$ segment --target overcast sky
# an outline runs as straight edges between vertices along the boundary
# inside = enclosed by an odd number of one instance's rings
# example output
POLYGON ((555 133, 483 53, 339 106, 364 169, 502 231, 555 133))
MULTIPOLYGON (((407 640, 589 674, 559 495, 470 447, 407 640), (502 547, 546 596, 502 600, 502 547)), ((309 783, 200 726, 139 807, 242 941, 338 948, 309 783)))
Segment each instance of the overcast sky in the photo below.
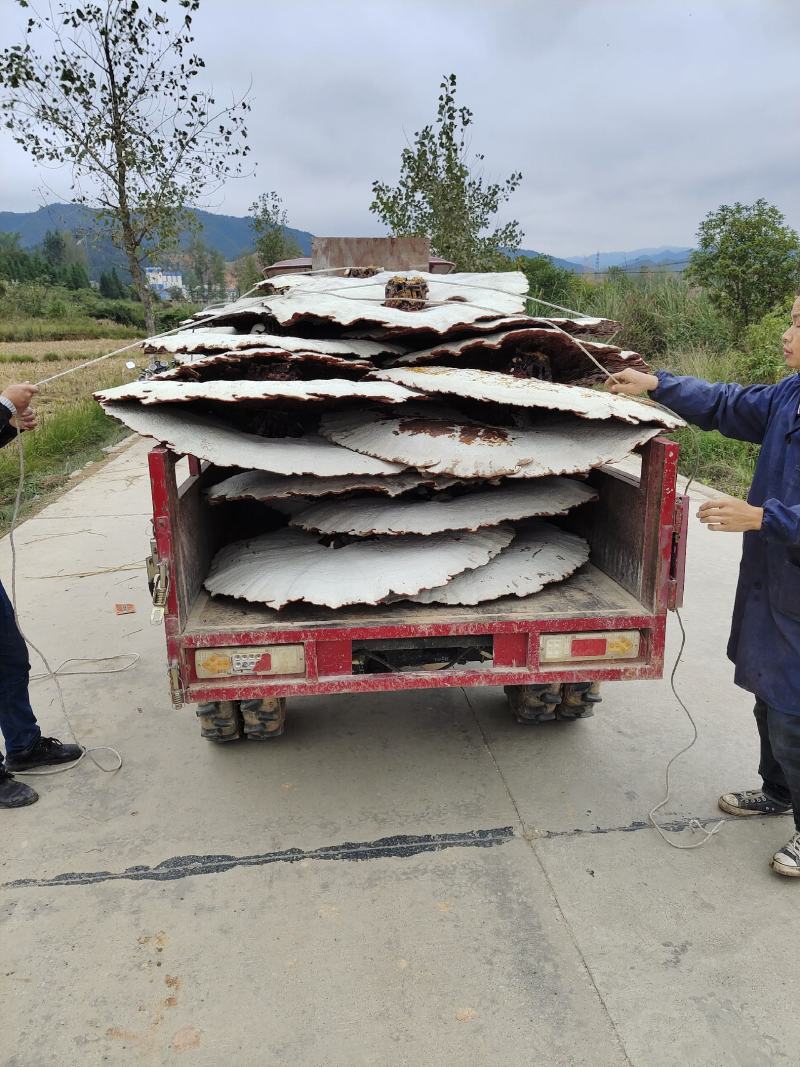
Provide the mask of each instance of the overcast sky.
MULTIPOLYGON (((253 86, 250 139, 255 176, 230 183, 208 208, 241 216, 259 191, 274 189, 283 197, 291 225, 320 234, 357 235, 383 232, 369 210, 371 179, 396 180, 402 147, 419 127, 434 118, 439 81, 444 73, 458 74, 460 102, 474 110, 473 148, 485 154, 484 172, 495 179, 520 169, 525 177, 501 221, 516 216, 525 232, 523 246, 560 256, 692 242, 701 217, 722 203, 766 197, 800 229, 800 3, 793 0, 374 0, 204 0, 195 20, 196 45, 218 97, 253 86)), ((0 131, 0 210, 29 211, 56 197, 39 191, 44 178, 53 191, 66 195, 69 184, 51 171, 41 174, 5 132, 0 131)), ((0 47, 21 40, 25 15, 13 0, 0 0, 0 47)))

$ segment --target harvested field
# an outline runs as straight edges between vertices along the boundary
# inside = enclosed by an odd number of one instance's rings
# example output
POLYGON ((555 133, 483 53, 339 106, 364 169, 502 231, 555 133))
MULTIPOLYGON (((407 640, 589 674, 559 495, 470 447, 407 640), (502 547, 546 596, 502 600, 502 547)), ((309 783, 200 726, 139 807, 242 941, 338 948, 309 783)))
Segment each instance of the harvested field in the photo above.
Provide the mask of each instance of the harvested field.
MULTIPOLYGON (((109 352, 125 343, 114 339, 37 342, 16 342, 0 343, 0 385, 15 381, 37 381, 53 376, 78 364, 109 352)), ((91 397, 94 391, 121 384, 134 378, 137 372, 127 370, 125 364, 132 359, 142 366, 147 360, 135 349, 90 367, 77 371, 44 387, 36 401, 36 409, 42 417, 64 409, 68 405, 91 397)))
MULTIPOLYGON (((123 338, 101 338, 97 339, 76 339, 57 341, 48 340, 26 341, 0 341, 0 359, 3 363, 19 361, 53 361, 72 360, 79 361, 99 355, 134 342, 123 338)), ((137 359, 139 353, 133 348, 131 358, 137 359)))
MULTIPOLYGON (((90 367, 79 370, 43 387, 34 404, 40 418, 39 430, 24 437, 27 476, 23 500, 23 515, 45 503, 63 487, 72 472, 103 455, 103 447, 121 439, 126 432, 105 415, 91 396, 96 390, 115 386, 130 380, 137 374, 124 366, 131 358, 141 365, 145 360, 135 349, 90 367)), ((15 381, 39 381, 118 347, 125 342, 109 339, 14 343, 0 343, 0 387, 15 381)), ((19 463, 16 445, 0 451, 0 531, 8 529, 18 477, 19 463)))

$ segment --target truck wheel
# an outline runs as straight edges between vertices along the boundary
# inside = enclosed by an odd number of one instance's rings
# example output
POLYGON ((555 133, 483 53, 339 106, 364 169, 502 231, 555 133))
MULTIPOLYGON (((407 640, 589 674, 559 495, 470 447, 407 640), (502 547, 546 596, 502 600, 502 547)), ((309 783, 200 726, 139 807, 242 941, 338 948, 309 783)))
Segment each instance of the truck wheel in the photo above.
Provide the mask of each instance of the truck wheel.
POLYGON ((286 709, 286 698, 262 698, 264 699, 244 700, 240 704, 245 735, 249 740, 258 741, 265 741, 272 740, 283 734, 285 725, 286 709))
POLYGON ((562 699, 561 685, 554 683, 531 685, 508 685, 503 687, 507 697, 510 710, 518 722, 524 724, 533 724, 555 720, 556 710, 562 699))
POLYGON ((601 702, 602 698, 599 693, 600 683, 596 682, 564 683, 562 699, 555 711, 556 718, 562 721, 572 722, 582 718, 592 717, 594 713, 594 705, 601 702))
POLYGON ((203 702, 197 706, 196 713, 200 722, 202 737, 214 743, 225 743, 239 739, 242 735, 243 727, 241 710, 238 702, 234 701, 203 702))

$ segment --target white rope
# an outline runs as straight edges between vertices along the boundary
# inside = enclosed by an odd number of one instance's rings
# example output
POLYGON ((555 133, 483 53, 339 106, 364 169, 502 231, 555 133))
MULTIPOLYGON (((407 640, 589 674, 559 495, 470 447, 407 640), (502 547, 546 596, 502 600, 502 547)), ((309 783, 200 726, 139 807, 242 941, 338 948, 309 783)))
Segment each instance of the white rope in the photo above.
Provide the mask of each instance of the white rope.
MULTIPOLYGON (((26 644, 37 653, 45 668, 45 674, 32 676, 29 681, 48 679, 54 683, 63 717, 74 743, 83 749, 78 759, 69 764, 45 770, 30 770, 13 772, 21 776, 57 774, 74 769, 87 755, 100 770, 107 773, 114 773, 122 767, 123 759, 117 749, 111 746, 99 746, 88 748, 81 744, 67 710, 59 675, 117 673, 131 669, 139 660, 139 654, 91 659, 68 659, 53 670, 44 654, 25 633, 19 622, 16 585, 17 571, 17 551, 15 539, 25 479, 25 464, 22 432, 18 432, 17 439, 20 472, 10 526, 9 537, 11 552, 11 601, 15 622, 26 644), (63 669, 69 663, 101 664, 130 657, 130 662, 121 667, 101 670, 67 671, 63 669), (96 758, 95 753, 108 752, 115 758, 115 766, 105 766, 96 758)), ((136 341, 118 349, 43 379, 34 384, 39 387, 142 345, 142 341, 136 341)), ((155 335, 161 338, 181 331, 180 327, 155 335)))
POLYGON ((683 843, 675 841, 668 837, 656 819, 655 814, 671 800, 671 770, 674 763, 694 746, 698 739, 698 728, 690 711, 678 693, 675 683, 675 676, 681 661, 686 641, 686 633, 680 613, 676 608, 675 612, 681 631, 681 644, 670 677, 670 684, 672 692, 691 724, 693 732, 692 740, 670 759, 665 769, 665 795, 662 801, 650 810, 648 817, 654 828, 665 843, 676 849, 687 850, 702 847, 715 835, 720 832, 724 825, 724 820, 719 820, 711 830, 707 830, 698 819, 691 819, 688 824, 689 828, 704 835, 700 840, 693 843, 683 843))
MULTIPOLYGON (((63 692, 58 676, 58 672, 52 669, 45 655, 25 633, 20 624, 18 615, 16 586, 17 554, 15 539, 16 525, 20 507, 25 475, 24 449, 22 443, 22 434, 18 433, 17 440, 20 468, 20 473, 9 535, 12 561, 11 572, 11 599, 15 622, 24 641, 37 653, 45 668, 46 673, 43 677, 48 678, 54 682, 63 716, 74 743, 83 749, 77 760, 69 764, 47 770, 33 770, 14 772, 23 775, 45 775, 59 773, 73 769, 88 755, 92 761, 103 772, 114 773, 122 767, 123 759, 119 752, 111 746, 98 746, 90 749, 82 745, 78 738, 67 710, 63 692), (95 754, 103 751, 111 753, 116 759, 116 766, 106 767, 96 758, 95 754)), ((129 669, 137 661, 133 662, 123 669, 129 669)))
MULTIPOLYGON (((37 388, 85 368, 89 367, 135 348, 141 348, 144 342, 143 340, 137 340, 128 345, 75 366, 70 367, 63 371, 36 382, 37 388)), ((189 327, 180 326, 153 336, 144 340, 155 340, 181 332, 189 327)))

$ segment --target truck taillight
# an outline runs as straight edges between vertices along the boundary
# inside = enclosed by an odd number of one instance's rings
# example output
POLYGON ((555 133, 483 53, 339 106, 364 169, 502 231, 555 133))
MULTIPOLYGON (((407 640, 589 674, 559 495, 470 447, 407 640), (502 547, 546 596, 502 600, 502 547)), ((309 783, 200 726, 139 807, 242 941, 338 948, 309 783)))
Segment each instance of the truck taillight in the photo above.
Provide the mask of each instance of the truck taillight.
POLYGON ((642 635, 636 630, 629 631, 594 632, 574 634, 545 634, 540 637, 540 662, 545 663, 600 660, 633 659, 639 655, 642 635))
POLYGON ((279 644, 267 646, 247 646, 235 648, 216 648, 198 649, 195 653, 195 671, 198 679, 229 677, 301 674, 305 672, 305 659, 303 644, 279 644))

